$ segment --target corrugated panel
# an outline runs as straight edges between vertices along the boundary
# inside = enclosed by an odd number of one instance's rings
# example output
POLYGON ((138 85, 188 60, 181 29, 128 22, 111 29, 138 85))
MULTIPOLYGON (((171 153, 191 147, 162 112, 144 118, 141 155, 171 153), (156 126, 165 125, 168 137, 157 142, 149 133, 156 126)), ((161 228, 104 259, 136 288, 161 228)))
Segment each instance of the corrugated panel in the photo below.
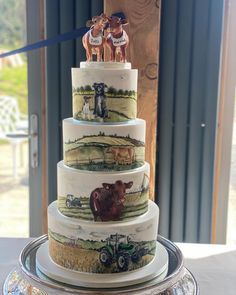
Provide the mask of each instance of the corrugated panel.
POLYGON ((165 160, 158 159, 157 173, 158 179, 156 185, 156 189, 158 193, 158 203, 161 209, 160 216, 160 222, 161 234, 168 238, 169 234, 170 221, 171 191, 171 181, 172 177, 171 174, 172 152, 173 112, 174 102, 175 68, 173 67, 175 63, 176 41, 177 7, 177 1, 168 1, 164 0, 162 4, 161 19, 161 28, 160 51, 161 56, 160 61, 160 68, 161 74, 159 78, 159 90, 158 113, 160 123, 158 124, 162 131, 157 133, 159 138, 158 145, 159 155, 162 156, 162 154, 165 150, 165 160))
POLYGON ((162 1, 161 32, 159 98, 158 153, 157 172, 157 201, 160 207, 160 233, 174 241, 203 242, 209 242, 211 233, 211 212, 213 179, 217 97, 220 53, 220 46, 224 0, 166 0, 162 1))
MULTIPOLYGON (((46 52, 47 62, 46 66, 47 86, 48 137, 48 175, 50 176, 48 186, 48 197, 50 202, 56 199, 57 195, 56 181, 57 175, 56 167, 58 161, 62 160, 62 145, 57 144, 62 142, 62 119, 72 116, 72 100, 71 77, 71 67, 79 66, 79 62, 85 59, 85 52, 80 39, 73 41, 68 41, 61 44, 48 47, 46 52)), ((86 20, 90 19, 93 15, 100 14, 103 10, 103 0, 94 1, 74 0, 52 0, 45 1, 46 27, 46 34, 47 38, 56 36, 61 33, 68 32, 76 28, 85 26, 86 20)))
MULTIPOLYGON (((61 135, 61 131, 58 127, 59 122, 60 118, 60 88, 60 45, 54 45, 47 48, 46 53, 46 57, 47 61, 46 66, 46 79, 47 83, 46 87, 47 93, 47 115, 48 145, 47 149, 48 151, 48 157, 47 161, 48 167, 48 175, 50 175, 50 180, 48 183, 48 199, 49 203, 56 199, 56 164, 60 156, 60 145, 57 143, 60 142, 61 135)), ((53 1, 46 1, 45 5, 46 13, 46 35, 48 38, 59 35, 60 14, 59 5, 59 1, 55 0, 53 1)))

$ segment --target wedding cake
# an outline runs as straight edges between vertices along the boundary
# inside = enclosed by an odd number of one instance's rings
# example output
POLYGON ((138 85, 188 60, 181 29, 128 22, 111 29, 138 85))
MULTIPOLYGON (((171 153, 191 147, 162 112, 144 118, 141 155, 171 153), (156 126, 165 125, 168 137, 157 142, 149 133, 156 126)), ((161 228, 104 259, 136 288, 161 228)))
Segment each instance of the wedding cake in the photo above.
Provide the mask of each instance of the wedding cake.
POLYGON ((167 271, 167 264, 168 260, 166 251, 162 249, 164 255, 160 255, 157 240, 159 213, 159 208, 153 201, 149 200, 149 182, 150 166, 145 160, 145 141, 146 125, 144 120, 137 118, 137 87, 138 71, 131 68, 131 64, 127 62, 125 50, 128 44, 128 35, 122 30, 127 21, 118 17, 108 17, 103 14, 87 22, 91 28, 83 38, 83 44, 86 50, 87 62, 80 62, 80 68, 72 68, 73 118, 63 119, 63 145, 64 155, 63 160, 57 164, 57 200, 48 206, 48 244, 40 249, 38 255, 38 264, 41 271, 56 280, 82 286, 98 286, 103 279, 107 280, 104 287, 108 287, 108 275, 112 286, 134 284, 167 271), (111 56, 108 62, 100 61, 103 54, 103 46, 105 42, 110 46, 111 56), (109 21, 109 32, 105 41, 101 32, 109 21), (97 56, 97 62, 90 60, 94 52, 97 56), (44 259, 44 253, 49 253, 50 261, 44 259), (116 54, 120 55, 120 62, 116 61, 116 54))
POLYGON ((145 121, 141 119, 136 119, 137 107, 137 70, 131 69, 131 63, 101 62, 82 62, 81 67, 72 69, 73 109, 73 118, 63 119, 63 131, 64 159, 57 165, 58 181, 58 199, 49 206, 48 213, 49 247, 50 256, 55 263, 66 268, 82 272, 95 273, 114 273, 133 270, 143 267, 152 261, 156 253, 156 244, 159 210, 156 204, 149 200, 149 164, 145 162, 145 121))

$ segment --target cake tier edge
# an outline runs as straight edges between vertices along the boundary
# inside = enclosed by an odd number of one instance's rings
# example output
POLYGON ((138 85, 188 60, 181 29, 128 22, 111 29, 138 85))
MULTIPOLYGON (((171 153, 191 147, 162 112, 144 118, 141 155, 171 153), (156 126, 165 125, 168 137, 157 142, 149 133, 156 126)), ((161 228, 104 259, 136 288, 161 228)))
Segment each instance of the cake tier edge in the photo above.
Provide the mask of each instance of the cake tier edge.
POLYGON ((87 68, 72 68, 72 81, 73 103, 73 116, 75 119, 96 122, 122 122, 135 119, 137 115, 137 85, 138 71, 135 69, 127 69, 97 68, 95 65, 87 68))
POLYGON ((101 222, 89 222, 67 217, 61 214, 57 209, 56 201, 49 205, 48 212, 49 242, 49 254, 53 261, 59 265, 72 270, 91 273, 114 273, 134 270, 143 267, 152 261, 156 252, 156 241, 158 229, 159 212, 159 208, 153 201, 149 201, 149 208, 147 213, 137 218, 124 222, 110 222, 105 224, 101 222))
POLYGON ((75 120, 72 118, 63 119, 63 139, 64 161, 67 166, 81 170, 98 171, 118 171, 134 169, 143 165, 145 160, 145 133, 146 125, 144 120, 140 119, 129 121, 125 123, 107 124, 94 123, 75 120))
POLYGON ((88 171, 75 169, 65 165, 63 161, 60 161, 57 166, 57 188, 58 208, 61 213, 66 216, 76 218, 87 220, 98 221, 125 220, 137 217, 148 211, 149 189, 149 182, 150 166, 147 162, 139 168, 125 171, 110 172, 98 171, 88 171))

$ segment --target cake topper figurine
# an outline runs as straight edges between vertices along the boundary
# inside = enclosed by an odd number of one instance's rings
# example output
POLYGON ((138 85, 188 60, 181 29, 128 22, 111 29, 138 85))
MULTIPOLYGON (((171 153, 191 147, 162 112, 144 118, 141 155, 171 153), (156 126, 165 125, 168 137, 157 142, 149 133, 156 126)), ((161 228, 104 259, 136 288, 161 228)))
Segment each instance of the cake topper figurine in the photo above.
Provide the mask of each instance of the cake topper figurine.
POLYGON ((88 61, 92 61, 92 57, 94 53, 97 57, 97 61, 102 61, 103 55, 104 45, 106 41, 105 42, 105 38, 103 35, 105 26, 108 21, 107 16, 106 18, 105 14, 101 14, 100 16, 95 16, 90 20, 87 21, 86 24, 87 27, 90 27, 90 30, 83 36, 82 41, 84 47, 86 51, 87 62, 88 61))
POLYGON ((93 59, 93 54, 96 55, 96 61, 103 61, 103 55, 105 43, 110 50, 110 55, 109 60, 113 62, 126 62, 126 49, 129 43, 129 38, 123 27, 129 23, 125 18, 123 14, 115 14, 109 17, 102 13, 100 16, 95 16, 90 20, 86 21, 86 26, 91 29, 83 36, 82 41, 84 47, 86 51, 87 62, 92 61, 93 59), (106 32, 106 36, 104 36, 104 32, 106 32))
POLYGON ((109 33, 106 39, 106 42, 109 47, 111 51, 110 56, 110 60, 114 62, 114 61, 118 61, 118 54, 120 54, 120 62, 126 62, 126 49, 128 46, 129 42, 129 38, 127 34, 123 28, 123 26, 128 24, 128 22, 126 19, 122 19, 119 17, 114 15, 110 17, 107 17, 108 21, 108 31, 109 33))

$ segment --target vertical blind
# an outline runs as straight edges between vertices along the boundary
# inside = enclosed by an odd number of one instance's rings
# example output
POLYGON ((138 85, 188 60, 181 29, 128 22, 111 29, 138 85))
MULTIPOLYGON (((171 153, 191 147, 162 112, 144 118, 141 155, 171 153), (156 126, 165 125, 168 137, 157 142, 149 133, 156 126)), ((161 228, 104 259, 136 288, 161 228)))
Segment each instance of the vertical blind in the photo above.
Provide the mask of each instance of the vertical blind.
POLYGON ((157 193, 156 200, 160 207, 160 233, 174 241, 199 242, 210 242, 211 234, 211 221, 215 141, 219 72, 223 8, 224 0, 164 0, 162 2, 160 48, 159 110, 158 133, 157 170, 156 189, 157 193))

